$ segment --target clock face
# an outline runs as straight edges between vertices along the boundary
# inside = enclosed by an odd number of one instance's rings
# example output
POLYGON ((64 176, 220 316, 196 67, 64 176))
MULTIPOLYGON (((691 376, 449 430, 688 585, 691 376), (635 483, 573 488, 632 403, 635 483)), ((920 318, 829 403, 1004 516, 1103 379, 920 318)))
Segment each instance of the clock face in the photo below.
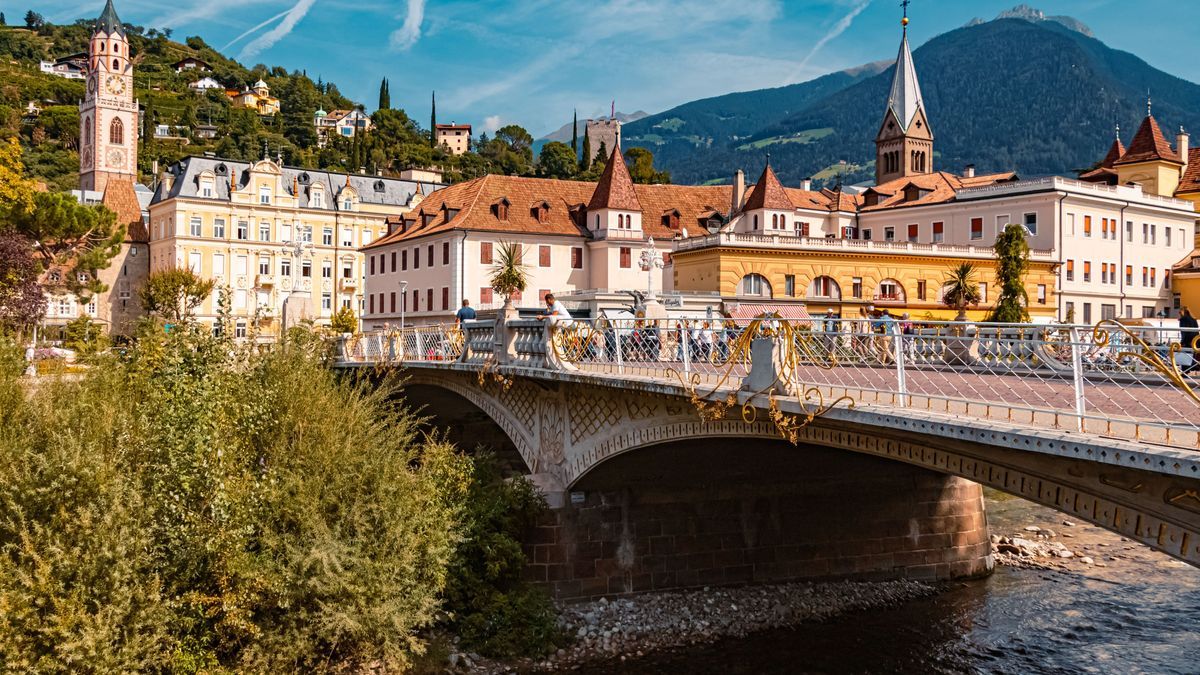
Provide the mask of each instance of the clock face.
POLYGON ((108 150, 106 158, 107 163, 110 168, 124 168, 125 164, 125 154, 124 150, 117 148, 113 148, 108 150))
POLYGON ((108 75, 105 81, 106 90, 113 95, 123 95, 126 90, 126 84, 124 78, 116 75, 108 75))

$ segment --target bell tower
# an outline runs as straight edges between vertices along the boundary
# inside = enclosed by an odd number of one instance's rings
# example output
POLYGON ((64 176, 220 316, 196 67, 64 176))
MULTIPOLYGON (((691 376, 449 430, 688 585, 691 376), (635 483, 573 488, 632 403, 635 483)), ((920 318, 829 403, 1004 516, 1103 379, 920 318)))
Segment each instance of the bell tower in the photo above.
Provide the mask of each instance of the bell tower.
POLYGON ((137 174, 138 107, 133 95, 133 69, 126 32, 111 1, 107 0, 104 10, 96 21, 90 42, 85 100, 80 106, 80 189, 103 192, 109 180, 115 178, 134 180, 137 174))
POLYGON ((883 120, 875 141, 877 149, 876 166, 876 184, 882 184, 895 179, 916 175, 932 173, 933 147, 933 135, 928 122, 907 36, 907 2, 903 2, 905 14, 902 20, 903 34, 888 101, 883 120))

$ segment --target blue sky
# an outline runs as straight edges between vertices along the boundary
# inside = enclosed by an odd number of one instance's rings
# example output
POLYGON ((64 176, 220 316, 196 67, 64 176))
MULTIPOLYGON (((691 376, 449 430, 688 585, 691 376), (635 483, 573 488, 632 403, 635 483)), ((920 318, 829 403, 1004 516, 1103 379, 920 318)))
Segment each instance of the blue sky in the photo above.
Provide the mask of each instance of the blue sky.
MULTIPOLYGON (((115 0, 120 17, 129 23, 174 28, 176 38, 194 34, 249 65, 261 62, 305 71, 337 83, 344 93, 374 108, 380 78, 389 77, 392 102, 420 120, 427 120, 430 89, 438 90, 439 121, 471 122, 479 132, 515 121, 539 136, 569 121, 572 108, 577 107, 581 118, 606 114, 613 98, 619 110, 657 112, 690 100, 732 92, 785 85, 871 61, 894 58, 899 34, 899 0, 193 0, 184 3, 155 0, 115 0)), ((1135 53, 1162 70, 1200 82, 1200 61, 1191 58, 1194 26, 1200 24, 1200 2, 1171 0, 1030 0, 1048 14, 1065 14, 1083 21, 1108 45, 1135 53)), ((977 16, 990 19, 1019 0, 912 0, 910 38, 916 46, 977 16)), ((33 7, 55 22, 67 22, 81 16, 80 0, 40 0, 33 7)), ((28 7, 4 0, 0 8, 15 23, 28 7)), ((91 7, 82 13, 94 17, 102 8, 103 0, 85 0, 91 7)))

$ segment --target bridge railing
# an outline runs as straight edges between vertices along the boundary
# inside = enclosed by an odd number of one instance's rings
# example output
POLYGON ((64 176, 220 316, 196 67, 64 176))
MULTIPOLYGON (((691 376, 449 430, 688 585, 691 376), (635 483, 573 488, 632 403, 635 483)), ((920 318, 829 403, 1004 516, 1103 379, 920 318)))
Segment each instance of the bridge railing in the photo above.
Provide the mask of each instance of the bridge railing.
POLYGON ((1105 322, 1097 326, 837 319, 818 317, 800 320, 764 319, 577 319, 549 325, 537 320, 468 323, 461 327, 427 326, 361 336, 347 352, 347 360, 488 363, 675 382, 707 396, 749 385, 755 354, 770 356, 771 392, 793 396, 818 395, 830 401, 847 395, 853 401, 1036 424, 1070 430, 1169 443, 1200 449, 1200 398, 1193 387, 1190 350, 1180 349, 1180 330, 1105 322), (755 342, 765 342, 771 349, 752 349, 755 342))

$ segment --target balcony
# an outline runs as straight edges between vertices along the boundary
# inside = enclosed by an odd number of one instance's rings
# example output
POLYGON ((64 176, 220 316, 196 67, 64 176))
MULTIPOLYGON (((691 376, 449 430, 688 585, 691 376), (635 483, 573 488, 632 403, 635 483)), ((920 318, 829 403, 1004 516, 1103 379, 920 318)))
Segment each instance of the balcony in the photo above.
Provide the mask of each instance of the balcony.
POLYGON ((259 274, 256 276, 255 283, 256 287, 274 287, 276 282, 274 274, 259 274))
POLYGON ((359 281, 354 278, 348 278, 344 277, 339 280, 339 289, 342 291, 352 291, 357 289, 359 285, 359 281))

